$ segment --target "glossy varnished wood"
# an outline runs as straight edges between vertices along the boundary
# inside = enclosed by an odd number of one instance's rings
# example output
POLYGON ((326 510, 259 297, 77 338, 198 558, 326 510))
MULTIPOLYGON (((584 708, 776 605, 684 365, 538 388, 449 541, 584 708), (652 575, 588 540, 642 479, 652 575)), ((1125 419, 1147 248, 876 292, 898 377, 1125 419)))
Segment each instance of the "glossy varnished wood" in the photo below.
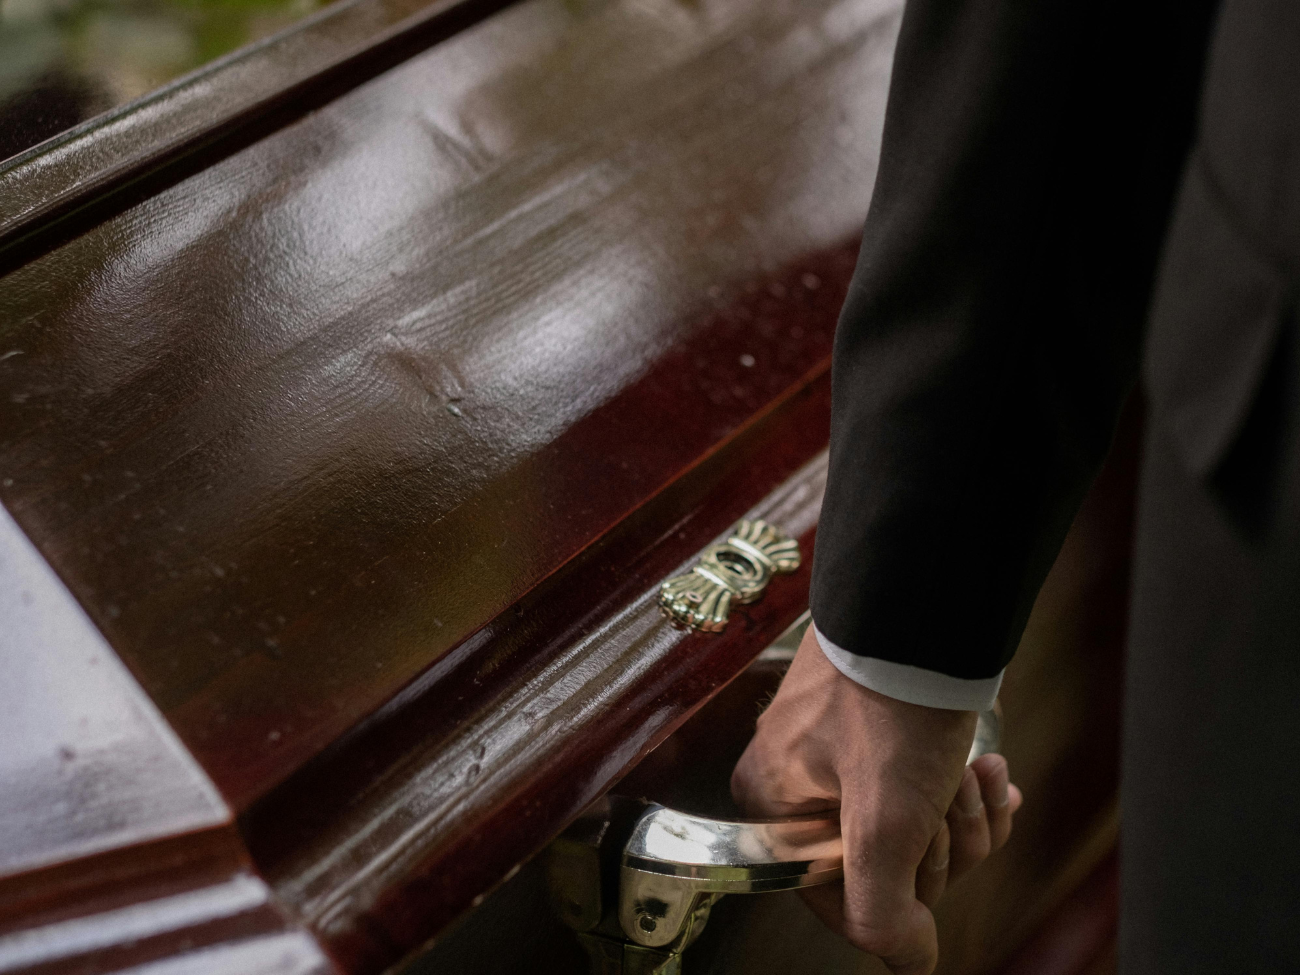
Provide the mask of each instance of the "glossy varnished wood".
POLYGON ((0 267, 22 263, 48 239, 73 231, 60 226, 120 207, 146 182, 155 185, 210 164, 216 159, 322 104, 417 52, 451 36, 505 6, 511 0, 344 0, 292 27, 177 80, 157 92, 95 118, 0 163, 0 267))
POLYGON ((0 878, 14 878, 121 847, 137 846, 182 834, 220 828, 231 819, 219 795, 5 511, 0 511, 0 685, 0 878))
POLYGON ((0 971, 55 973, 129 972, 168 958, 177 972, 228 970, 283 975, 323 975, 334 971, 312 938, 279 908, 266 884, 254 873, 226 805, 93 626, 7 514, 0 512, 0 971))
MULTIPOLYGON (((510 876, 550 838, 747 664, 755 652, 782 631, 806 605, 808 567, 772 585, 762 601, 744 609, 722 635, 692 634, 672 626, 656 607, 656 580, 690 564, 664 565, 665 549, 637 551, 639 564, 614 560, 599 571, 630 569, 624 583, 575 590, 597 597, 593 613, 567 599, 553 611, 529 603, 523 615, 539 614, 539 623, 491 633, 496 659, 466 660, 458 679, 424 695, 419 707, 348 744, 351 755, 330 755, 254 812, 246 826, 258 858, 283 901, 309 922, 350 971, 376 971, 397 960, 481 899, 480 895, 510 876), (469 685, 484 692, 472 702, 454 699, 452 689, 469 685), (354 780, 363 767, 366 789, 354 780)), ((785 524, 810 550, 825 474, 824 456, 807 465, 749 512, 785 524)), ((737 495, 722 486, 679 529, 691 537, 737 502, 737 495)))
POLYGON ((824 369, 847 266, 840 247, 856 233, 870 189, 871 145, 886 80, 896 10, 857 0, 812 9, 791 3, 612 5, 581 13, 538 0, 500 16, 0 281, 1 496, 113 643, 230 801, 242 809, 694 466, 755 416, 824 369))
MULTIPOLYGON (((1003 685, 1007 758, 1026 798, 1009 845, 950 888, 937 910, 941 975, 1112 975, 1116 908, 1115 846, 1120 682, 1137 448, 1136 409, 1130 409, 1108 464, 1085 502, 1034 608, 1028 629, 1003 685)), ((612 791, 711 816, 738 814, 728 791, 730 771, 752 734, 755 720, 776 687, 785 665, 765 653, 615 784, 612 791)), ((704 934, 686 953, 684 968, 699 975, 884 975, 886 968, 828 931, 793 893, 729 896, 716 906, 704 934)), ((409 966, 408 975, 453 971, 467 975, 580 972, 582 960, 571 933, 545 906, 543 869, 534 862, 409 966)))
MULTIPOLYGON (((1114 970, 1110 949, 1116 920, 1115 850, 1118 822, 1120 700, 1141 408, 1136 401, 1127 410, 1107 464, 1089 494, 1042 589, 1001 691, 1005 722, 1004 753, 1026 798, 1008 845, 950 888, 936 911, 940 948, 938 975, 1081 975, 1114 970)), ((886 967, 828 934, 794 894, 725 898, 687 965, 706 975, 816 975, 826 972, 885 975, 886 967)), ((748 738, 764 696, 761 667, 720 695, 637 768, 617 790, 716 815, 728 814, 727 774, 748 738)), ((501 975, 535 969, 518 957, 494 969, 501 975)))
POLYGON ((376 971, 419 944, 509 872, 727 679, 802 607, 807 579, 786 580, 719 639, 671 632, 645 603, 655 583, 814 459, 826 444, 830 339, 869 194, 898 6, 873 0, 614 1, 593 5, 527 0, 0 279, 0 495, 236 810, 255 862, 283 901, 354 971, 376 971))

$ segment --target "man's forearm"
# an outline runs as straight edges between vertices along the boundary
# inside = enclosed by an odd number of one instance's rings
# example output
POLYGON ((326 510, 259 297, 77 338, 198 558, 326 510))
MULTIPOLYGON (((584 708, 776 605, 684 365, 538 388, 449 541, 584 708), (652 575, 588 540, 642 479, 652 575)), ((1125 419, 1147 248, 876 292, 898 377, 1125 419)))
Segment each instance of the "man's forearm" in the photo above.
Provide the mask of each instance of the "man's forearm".
POLYGON ((841 672, 889 694, 938 706, 977 701, 962 689, 994 687, 1085 490, 1108 448, 1120 407, 1133 379, 1152 270, 1189 133, 1196 92, 1194 73, 1179 67, 1198 32, 1180 26, 1199 17, 1199 4, 910 0, 900 34, 876 186, 858 268, 836 337, 830 475, 819 528, 812 592, 813 618, 841 672), (891 668, 887 664, 920 669, 936 678, 891 668))

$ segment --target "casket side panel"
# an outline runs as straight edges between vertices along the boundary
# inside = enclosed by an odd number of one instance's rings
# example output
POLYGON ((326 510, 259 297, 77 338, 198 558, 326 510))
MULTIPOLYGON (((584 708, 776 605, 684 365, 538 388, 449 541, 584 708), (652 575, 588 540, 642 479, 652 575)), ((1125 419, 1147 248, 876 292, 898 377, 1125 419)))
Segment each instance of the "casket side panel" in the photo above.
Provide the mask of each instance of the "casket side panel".
MULTIPOLYGON (((0 278, 1 496, 232 805, 266 879, 352 971, 379 971, 472 904, 729 678, 803 607, 807 567, 715 639, 674 633, 644 602, 654 586, 746 511, 802 476, 827 443, 830 344, 870 192, 898 6, 869 0, 564 3, 527 0, 0 278), (591 643, 626 612, 641 613, 642 636, 591 643), (547 673, 578 681, 563 701, 535 690, 547 673), (543 741, 492 731, 521 719, 547 729, 543 741)), ((799 534, 811 546, 816 497, 809 496, 799 534)))
POLYGON ((337 971, 308 932, 282 910, 266 883, 256 875, 224 802, 121 663, 4 509, 0 508, 0 769, 0 971, 52 975, 143 971, 164 960, 175 972, 233 970, 281 975, 330 975, 337 971))
POLYGON ((230 802, 242 810, 713 451, 735 431, 826 365, 835 310, 868 196, 897 9, 867 0, 692 6, 616 4, 583 10, 532 0, 458 36, 0 280, 3 333, 0 496, 113 644, 230 802))

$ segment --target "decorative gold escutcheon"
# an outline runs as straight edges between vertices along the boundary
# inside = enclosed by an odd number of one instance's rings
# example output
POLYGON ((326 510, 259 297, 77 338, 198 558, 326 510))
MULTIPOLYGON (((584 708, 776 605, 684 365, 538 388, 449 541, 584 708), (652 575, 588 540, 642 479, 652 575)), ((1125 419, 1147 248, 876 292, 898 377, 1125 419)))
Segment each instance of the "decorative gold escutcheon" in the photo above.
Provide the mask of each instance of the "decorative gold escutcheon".
POLYGON ((749 603, 758 599, 774 574, 793 572, 800 566, 801 558, 798 543, 776 527, 761 520, 741 520, 726 541, 709 546, 701 555, 699 564, 686 574, 668 579, 660 585, 659 604, 673 620, 690 627, 711 632, 720 631, 726 626, 732 603, 749 603))

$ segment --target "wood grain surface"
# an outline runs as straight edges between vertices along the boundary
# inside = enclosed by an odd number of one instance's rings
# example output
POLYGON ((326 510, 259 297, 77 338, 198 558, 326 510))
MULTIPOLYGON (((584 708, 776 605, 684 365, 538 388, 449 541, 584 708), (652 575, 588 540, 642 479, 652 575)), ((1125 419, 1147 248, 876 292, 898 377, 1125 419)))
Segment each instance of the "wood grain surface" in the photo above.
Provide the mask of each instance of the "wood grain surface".
POLYGON ((344 0, 273 36, 235 52, 129 104, 96 117, 0 163, 0 267, 20 265, 61 236, 67 237, 104 214, 124 209, 132 199, 148 197, 159 187, 202 169, 401 61, 485 18, 511 0, 344 0))
MULTIPOLYGON (((669 0, 617 3, 575 13, 556 0, 532 0, 441 46, 0 281, 0 496, 125 660, 229 801, 242 810, 761 415, 823 370, 868 195, 897 9, 863 0, 803 4, 725 0, 697 9, 669 0)), ((822 448, 825 427, 805 431, 804 458, 822 448)))
MULTIPOLYGON (((774 514, 812 547, 828 421, 830 342, 870 195, 900 3, 890 0, 524 0, 377 76, 343 71, 321 97, 139 192, 137 201, 86 218, 65 243, 34 246, 0 280, 0 500, 126 665, 198 764, 189 761, 157 719, 113 718, 130 734, 157 733, 178 766, 124 766, 122 783, 156 799, 141 816, 80 821, 79 763, 49 749, 0 773, 37 776, 57 812, 39 824, 38 786, 17 791, 33 838, 0 882, 17 919, 0 939, 11 970, 102 970, 130 970, 169 957, 174 971, 309 972, 378 972, 398 963, 501 885, 585 805, 681 725, 806 605, 807 570, 779 582, 719 638, 673 631, 652 608, 653 587, 748 510, 774 514)), ((996 862, 947 909, 945 970, 974 973, 1027 938, 1105 851, 1112 825, 1118 648, 1122 632, 1128 496, 1109 488, 1087 507, 1048 585, 1006 688, 1013 768, 1026 791, 1021 850, 996 862), (1020 890, 1021 901, 1001 902, 980 890, 1020 890)), ((45 682, 83 686, 75 663, 45 682)), ((78 744, 56 721, 39 734, 78 744)), ((129 788, 101 808, 127 808, 129 788)))
POLYGON ((652 616, 616 633, 607 628, 645 605, 653 586, 746 511, 800 478, 827 443, 830 341, 870 193, 899 5, 893 0, 608 0, 602 3, 526 0, 0 277, 0 498, 131 670, 235 813, 257 869, 351 971, 378 971, 421 943, 487 891, 728 679, 803 606, 807 579, 786 580, 720 638, 683 637, 652 616))
POLYGON ((165 958, 176 973, 224 970, 282 975, 326 975, 335 971, 310 935, 280 908, 264 881, 254 873, 224 802, 75 602, 6 513, 0 507, 0 972, 76 973, 137 971, 165 958))
MULTIPOLYGON (((646 549, 613 594, 580 585, 573 592, 599 596, 593 613, 584 613, 576 597, 551 609, 529 603, 523 615, 542 618, 494 639, 495 661, 467 660, 457 668, 465 679, 426 690, 417 705, 364 732, 290 782, 245 819, 255 856, 283 902, 314 929, 350 972, 376 972, 400 960, 510 877, 559 830, 737 674, 806 607, 809 566, 773 582, 762 600, 741 610, 720 635, 689 633, 670 624, 656 606, 657 580, 693 564, 661 565, 665 550, 646 549), (469 707, 452 694, 474 681, 484 694, 469 707)), ((747 513, 785 525, 810 553, 825 474, 824 454, 800 470, 747 513)), ((738 499, 724 487, 681 525, 689 536, 738 499)), ((590 566, 596 574, 625 567, 620 560, 590 566)))
MULTIPOLYGON (((1004 751, 1025 799, 1008 846, 949 888, 936 913, 940 945, 939 975, 1113 975, 1117 902, 1116 858, 1120 696, 1140 406, 1131 404, 1106 467, 1092 489, 1035 604, 1028 628, 1003 684, 1004 751)), ((727 788, 732 767, 751 736, 755 720, 780 680, 784 666, 765 653, 613 786, 614 792, 717 818, 737 814, 727 788)), ((793 891, 774 894, 727 896, 716 906, 700 940, 685 953, 684 970, 703 975, 886 975, 885 967, 827 930, 793 891)), ((572 934, 547 906, 544 864, 535 860, 409 964, 405 975, 527 975, 581 971, 585 960, 572 934)))
POLYGON ((4 510, 0 511, 0 679, 0 881, 118 848, 221 827, 231 822, 229 812, 214 788, 57 579, 4 510))

